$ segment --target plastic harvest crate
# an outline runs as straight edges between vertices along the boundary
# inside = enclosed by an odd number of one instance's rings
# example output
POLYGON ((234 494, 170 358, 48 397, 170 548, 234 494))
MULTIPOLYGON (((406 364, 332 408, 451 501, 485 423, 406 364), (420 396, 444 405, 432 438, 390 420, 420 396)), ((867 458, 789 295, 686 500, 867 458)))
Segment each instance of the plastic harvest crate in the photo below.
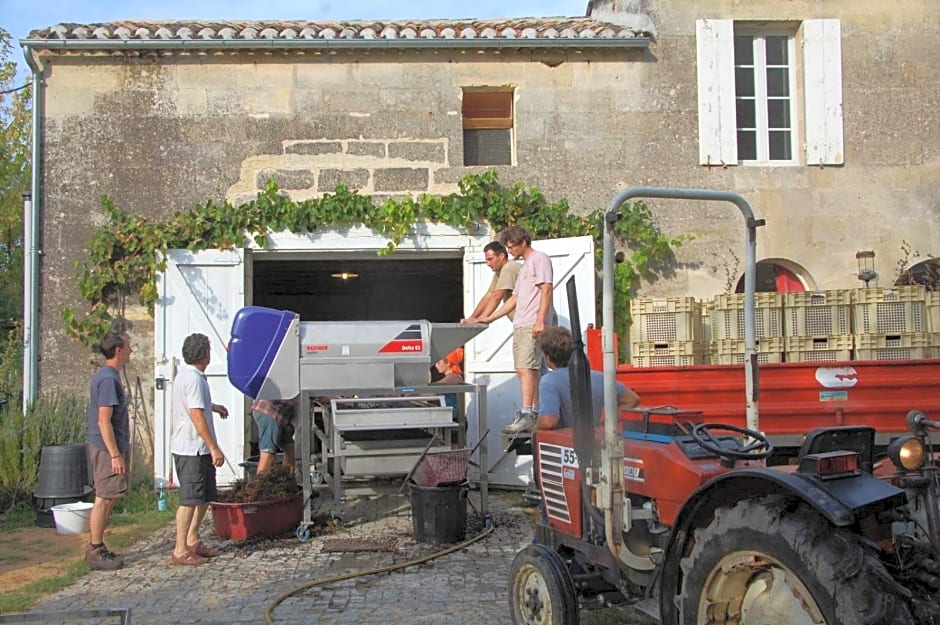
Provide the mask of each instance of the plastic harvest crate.
MULTIPOLYGON (((724 339, 745 339, 744 294, 716 295, 710 311, 711 327, 711 340, 716 341, 724 339)), ((783 317, 783 294, 761 292, 755 294, 755 337, 775 338, 784 336, 783 317)))
MULTIPOLYGON (((721 339, 712 343, 711 354, 711 364, 740 364, 744 362, 745 350, 745 341, 741 339, 721 339)), ((758 338, 756 348, 758 364, 775 363, 784 362, 785 342, 784 338, 758 338)))
POLYGON ((808 336, 821 337, 852 334, 852 290, 832 290, 818 292, 794 292, 786 293, 784 303, 786 322, 785 335, 790 336, 808 336))
POLYGON ((665 343, 693 341, 701 343, 702 305, 689 296, 680 298, 650 299, 634 299, 631 303, 631 314, 632 318, 631 337, 633 342, 644 343, 665 343))
POLYGON ((704 348, 701 343, 690 341, 679 341, 670 343, 632 343, 632 364, 638 367, 685 366, 703 364, 704 348))
POLYGON ((879 288, 856 289, 854 293, 854 334, 885 334, 894 335, 908 333, 928 332, 926 308, 926 292, 924 287, 920 285, 879 288))
POLYGON ((940 291, 926 292, 925 304, 927 319, 927 331, 935 334, 940 333, 940 291))
POLYGON ((874 334, 860 334, 855 336, 855 360, 901 360, 932 358, 940 356, 940 334, 918 333, 908 333, 896 335, 874 334))
POLYGON ((817 337, 785 337, 786 350, 785 355, 786 361, 793 362, 840 361, 851 360, 854 341, 852 335, 838 335, 840 336, 817 337))

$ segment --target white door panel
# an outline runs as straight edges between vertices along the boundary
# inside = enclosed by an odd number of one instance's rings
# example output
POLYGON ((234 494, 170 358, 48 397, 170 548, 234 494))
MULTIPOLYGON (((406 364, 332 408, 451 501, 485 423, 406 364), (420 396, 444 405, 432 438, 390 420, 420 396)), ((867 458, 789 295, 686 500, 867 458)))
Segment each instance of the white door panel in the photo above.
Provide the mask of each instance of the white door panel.
POLYGON ((172 431, 171 396, 173 378, 182 361, 181 349, 184 339, 193 332, 209 336, 211 348, 211 362, 205 371, 214 403, 226 406, 231 414, 227 421, 213 414, 218 441, 228 461, 218 472, 219 484, 229 484, 242 476, 238 464, 244 460, 245 450, 246 413, 244 396, 228 382, 226 352, 232 321, 236 312, 245 305, 246 265, 250 258, 241 250, 208 250, 193 252, 186 250, 168 250, 166 271, 156 277, 159 298, 155 307, 155 367, 158 383, 155 399, 155 439, 154 462, 157 483, 170 479, 173 469, 169 448, 172 431))
MULTIPOLYGON (((465 352, 465 367, 468 381, 487 386, 487 419, 489 431, 487 446, 490 468, 489 483, 505 485, 526 485, 530 479, 531 461, 530 455, 503 454, 505 441, 501 431, 504 426, 511 422, 520 406, 520 393, 512 356, 512 323, 504 316, 467 344, 465 352)), ((595 322, 595 287, 594 246, 592 237, 578 237, 533 242, 532 247, 549 255, 552 261, 555 287, 552 301, 560 324, 570 328, 566 283, 569 278, 574 277, 577 285, 579 314, 582 327, 595 322)), ((493 273, 485 263, 481 248, 473 248, 466 251, 464 274, 465 310, 471 311, 490 285, 493 273)), ((471 398, 468 405, 468 441, 479 440, 479 418, 471 398)))

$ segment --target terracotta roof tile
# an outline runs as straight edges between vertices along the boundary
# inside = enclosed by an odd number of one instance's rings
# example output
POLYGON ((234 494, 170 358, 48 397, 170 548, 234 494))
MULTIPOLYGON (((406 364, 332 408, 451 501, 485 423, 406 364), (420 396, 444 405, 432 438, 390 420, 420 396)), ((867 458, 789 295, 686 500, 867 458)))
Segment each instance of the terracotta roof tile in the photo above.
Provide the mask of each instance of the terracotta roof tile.
POLYGON ((86 24, 64 23, 30 32, 29 40, 62 41, 76 40, 93 41, 112 41, 157 40, 174 41, 197 40, 206 41, 259 40, 357 41, 390 40, 536 40, 551 46, 552 40, 614 40, 652 37, 649 32, 588 17, 551 17, 547 18, 523 18, 440 20, 371 21, 243 21, 189 22, 175 21, 157 22, 132 20, 86 24))

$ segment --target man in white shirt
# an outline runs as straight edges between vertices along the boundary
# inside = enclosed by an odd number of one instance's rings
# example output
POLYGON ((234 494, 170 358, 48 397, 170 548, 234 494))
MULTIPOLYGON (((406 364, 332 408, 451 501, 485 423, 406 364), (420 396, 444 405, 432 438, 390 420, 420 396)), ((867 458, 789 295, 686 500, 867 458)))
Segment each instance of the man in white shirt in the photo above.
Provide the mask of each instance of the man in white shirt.
POLYGON ((208 507, 208 502, 216 497, 216 468, 223 465, 225 457, 217 442, 212 413, 218 413, 224 420, 228 415, 227 408, 212 403, 209 386, 204 373, 211 357, 209 338, 199 333, 186 337, 181 352, 186 365, 179 370, 173 382, 172 399, 173 430, 170 446, 179 480, 179 505, 176 516, 176 543, 170 562, 179 565, 196 565, 205 563, 207 558, 218 554, 218 549, 204 544, 200 541, 199 528, 208 507))

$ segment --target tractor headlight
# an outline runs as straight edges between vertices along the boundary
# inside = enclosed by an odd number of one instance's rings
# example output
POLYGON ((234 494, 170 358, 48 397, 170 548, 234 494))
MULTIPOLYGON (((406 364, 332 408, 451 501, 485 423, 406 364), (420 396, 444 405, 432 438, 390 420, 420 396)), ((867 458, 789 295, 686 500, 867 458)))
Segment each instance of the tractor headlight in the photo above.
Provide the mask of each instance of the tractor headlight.
POLYGON ((903 436, 891 442, 887 449, 887 454, 896 467, 901 470, 911 471, 919 469, 923 465, 926 458, 926 450, 923 441, 918 438, 910 436, 903 436))

